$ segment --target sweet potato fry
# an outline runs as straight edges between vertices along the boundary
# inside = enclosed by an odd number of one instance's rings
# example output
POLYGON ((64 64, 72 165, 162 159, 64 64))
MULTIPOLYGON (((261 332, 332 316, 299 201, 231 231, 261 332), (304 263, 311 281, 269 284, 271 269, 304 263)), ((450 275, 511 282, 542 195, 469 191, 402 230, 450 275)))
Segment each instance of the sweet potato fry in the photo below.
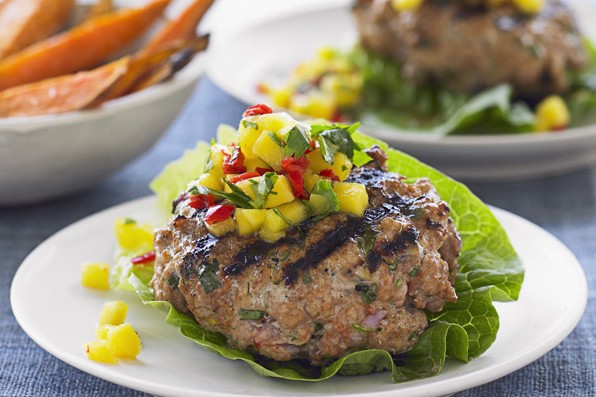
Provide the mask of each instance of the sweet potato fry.
POLYGON ((213 3, 214 0, 193 0, 193 2, 175 19, 165 24, 147 43, 140 51, 141 53, 150 52, 167 45, 175 42, 188 40, 195 36, 197 26, 202 18, 213 3))
POLYGON ((0 117, 34 116, 63 113, 85 109, 120 79, 125 74, 130 62, 130 57, 125 57, 93 70, 45 80, 0 91, 0 117))
POLYGON ((196 37, 188 40, 186 46, 179 51, 176 52, 164 62, 160 65, 152 68, 146 68, 145 71, 129 89, 128 93, 136 92, 169 79, 177 72, 186 66, 194 57, 197 53, 206 49, 209 41, 209 34, 204 36, 196 37))
POLYGON ((94 102, 90 107, 95 107, 106 101, 117 98, 126 94, 139 78, 149 70, 158 67, 165 62, 174 54, 184 48, 184 45, 178 43, 151 53, 133 55, 125 75, 104 94, 94 102))
POLYGON ((95 18, 109 13, 113 11, 114 7, 112 0, 97 0, 97 2, 91 7, 89 11, 85 17, 85 21, 87 21, 95 18))
POLYGON ((73 9, 75 2, 74 0, 5 0, 0 2, 0 60, 54 34, 64 26, 73 9))
POLYGON ((34 45, 20 52, 0 61, 0 90, 45 79, 75 72, 93 67, 122 49, 141 35, 161 14, 163 10, 168 4, 170 0, 154 0, 141 8, 127 9, 95 18, 76 27, 69 31, 34 45))

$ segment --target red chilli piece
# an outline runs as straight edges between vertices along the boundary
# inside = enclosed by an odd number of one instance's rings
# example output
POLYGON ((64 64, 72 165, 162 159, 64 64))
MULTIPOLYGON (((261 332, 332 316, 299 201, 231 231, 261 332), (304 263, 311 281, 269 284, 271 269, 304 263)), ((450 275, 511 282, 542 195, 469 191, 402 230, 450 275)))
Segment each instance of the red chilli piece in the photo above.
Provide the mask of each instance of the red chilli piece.
POLYGON ((231 154, 224 152, 224 161, 222 167, 224 174, 240 174, 244 173, 248 170, 244 165, 245 157, 240 147, 234 146, 231 154))
POLYGON ((273 113, 273 110, 268 106, 264 104, 257 104, 257 105, 250 107, 246 109, 242 116, 244 117, 258 115, 273 113))
POLYGON ((320 170, 319 175, 322 177, 329 179, 333 181, 340 181, 339 177, 336 175, 334 173, 332 169, 325 169, 321 171, 320 170))
POLYGON ((308 195, 304 189, 304 176, 305 172, 308 167, 308 159, 305 157, 293 158, 295 157, 287 157, 282 160, 281 164, 281 168, 287 173, 290 184, 293 192, 296 197, 300 199, 308 199, 308 195))
POLYGON ((268 172, 275 172, 274 169, 268 168, 256 167, 255 172, 262 176, 263 175, 268 172))
POLYGON ((309 154, 310 153, 316 149, 316 142, 312 139, 310 139, 310 149, 306 149, 305 152, 305 154, 309 154))
POLYGON ((216 203, 216 199, 214 195, 208 194, 198 194, 196 195, 191 195, 189 198, 189 206, 195 209, 202 209, 207 208, 216 203))
POLYGON ((250 172, 246 172, 242 174, 232 177, 229 181, 234 184, 235 184, 243 180, 244 180, 256 177, 263 175, 256 171, 252 171, 250 172))
POLYGON ((205 217, 205 223, 210 225, 224 221, 231 217, 236 207, 230 205, 222 204, 216 205, 210 206, 205 217))
POLYGON ((140 265, 149 263, 155 261, 156 256, 154 251, 152 251, 136 257, 135 257, 131 259, 131 263, 134 265, 140 265))

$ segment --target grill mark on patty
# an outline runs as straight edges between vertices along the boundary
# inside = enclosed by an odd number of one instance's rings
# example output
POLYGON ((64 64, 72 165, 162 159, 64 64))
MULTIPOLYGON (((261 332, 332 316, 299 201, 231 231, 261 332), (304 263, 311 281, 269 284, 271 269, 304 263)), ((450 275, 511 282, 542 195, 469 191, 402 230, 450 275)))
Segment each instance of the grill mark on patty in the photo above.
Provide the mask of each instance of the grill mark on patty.
MULTIPOLYGON (((333 231, 307 249, 304 255, 292 262, 285 264, 283 268, 283 278, 286 285, 293 285, 298 278, 298 274, 317 264, 346 242, 350 238, 359 238, 372 229, 374 225, 384 218, 390 215, 417 216, 417 207, 414 200, 408 200, 398 195, 392 195, 381 206, 367 209, 362 218, 351 218, 346 222, 340 222, 333 231)), ((294 239, 287 237, 275 243, 270 243, 260 240, 249 245, 235 255, 234 263, 225 267, 223 271, 226 276, 237 276, 246 270, 249 266, 254 265, 269 257, 276 248, 287 244, 291 245, 294 239)), ((382 247, 380 252, 371 249, 367 254, 366 261, 370 272, 376 271, 382 262, 382 255, 395 250, 404 250, 409 246, 417 243, 419 235, 418 231, 413 225, 398 236, 397 240, 389 242, 382 247)), ((364 178, 374 182, 384 172, 369 172, 373 169, 361 169, 356 175, 365 174, 364 178)), ((316 224, 309 220, 299 227, 297 233, 307 235, 310 229, 316 224)))

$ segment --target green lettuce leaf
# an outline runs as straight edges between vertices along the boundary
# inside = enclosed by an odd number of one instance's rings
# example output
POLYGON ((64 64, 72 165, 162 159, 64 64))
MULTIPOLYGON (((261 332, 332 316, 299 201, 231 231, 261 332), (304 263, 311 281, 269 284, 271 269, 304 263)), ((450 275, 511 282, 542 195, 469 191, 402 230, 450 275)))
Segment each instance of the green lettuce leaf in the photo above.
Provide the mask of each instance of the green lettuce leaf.
MULTIPOLYGON (((352 353, 322 368, 309 366, 299 362, 280 363, 253 356, 249 353, 227 348, 225 336, 202 329, 192 317, 178 312, 167 302, 156 301, 147 279, 142 279, 136 274, 129 275, 128 282, 122 285, 133 287, 144 302, 167 312, 166 322, 179 328, 182 334, 208 350, 230 359, 244 361, 260 375, 300 381, 321 381, 336 375, 359 375, 390 370, 393 382, 402 382, 434 375, 440 371, 447 359, 453 359, 464 363, 479 356, 487 350, 495 340, 499 326, 499 316, 493 305, 493 300, 512 301, 518 298, 524 276, 524 269, 505 232, 490 210, 467 187, 408 155, 390 148, 385 143, 355 131, 351 137, 359 147, 381 146, 387 153, 389 170, 407 176, 410 182, 424 177, 429 179, 437 189, 442 199, 450 205, 452 217, 463 241, 462 253, 459 259, 460 267, 456 280, 457 303, 447 304, 440 313, 427 313, 430 325, 419 337, 417 345, 406 353, 394 357, 385 351, 373 349, 352 353)), ((176 186, 187 185, 179 179, 175 179, 168 184, 167 175, 172 169, 169 165, 156 179, 159 183, 151 183, 159 197, 163 194, 162 189, 171 196, 176 186)), ((195 150, 192 154, 186 153, 182 160, 174 163, 175 168, 191 162, 203 164, 208 154, 206 150, 195 150)), ((170 202, 163 204, 165 209, 170 209, 170 202)))
POLYGON ((517 133, 534 131, 534 114, 525 103, 512 101, 513 91, 511 85, 503 84, 483 91, 473 96, 448 91, 437 86, 416 86, 402 77, 400 69, 396 63, 364 50, 357 46, 347 55, 362 73, 364 85, 359 107, 354 118, 362 120, 365 125, 387 127, 405 133, 419 133, 437 135, 476 133, 517 133))

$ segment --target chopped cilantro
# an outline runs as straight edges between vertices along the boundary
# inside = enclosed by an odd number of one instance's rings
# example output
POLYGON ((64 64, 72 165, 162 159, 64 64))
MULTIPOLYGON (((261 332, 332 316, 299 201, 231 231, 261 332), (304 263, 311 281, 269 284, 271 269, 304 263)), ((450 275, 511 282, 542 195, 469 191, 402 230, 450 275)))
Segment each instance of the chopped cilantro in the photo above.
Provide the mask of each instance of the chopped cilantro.
POLYGON ((377 295, 378 285, 375 283, 370 284, 368 283, 359 283, 355 285, 355 289, 360 295, 365 304, 369 304, 377 299, 377 295))
POLYGON ((413 277, 417 276, 419 272, 419 268, 415 268, 413 269, 409 272, 409 276, 412 277, 413 277))
POLYGON ((273 208, 273 212, 281 218, 287 225, 291 225, 291 221, 283 215, 279 209, 277 208, 273 208))
POLYGON ((214 291, 220 287, 221 283, 216 274, 219 266, 216 260, 212 263, 208 263, 204 261, 201 265, 202 267, 200 270, 199 281, 205 293, 208 294, 214 291))
POLYGON ((277 194, 274 192, 272 192, 273 187, 278 179, 278 175, 274 172, 266 172, 258 182, 252 180, 251 189, 255 195, 255 199, 250 202, 252 207, 259 209, 264 207, 266 201, 269 194, 277 194))
POLYGON ((239 309, 238 311, 240 319, 243 320, 258 320, 262 319, 266 316, 266 312, 259 310, 243 309, 239 309))
POLYGON ((256 130, 258 130, 258 124, 247 120, 242 120, 242 124, 244 128, 252 128, 256 130))
POLYGON ((287 157, 292 156, 296 158, 302 157, 305 154, 306 150, 310 148, 310 138, 308 134, 308 130, 303 126, 297 123, 288 133, 286 139, 286 144, 284 152, 284 156, 287 157))
POLYGON ((285 145, 283 141, 274 133, 270 131, 267 132, 267 133, 271 140, 280 147, 284 147, 285 145))
POLYGON ((336 194, 333 190, 331 181, 323 178, 320 178, 317 182, 310 194, 317 194, 322 196, 326 198, 328 206, 326 210, 315 218, 315 221, 324 217, 330 213, 340 211, 339 200, 336 194))

